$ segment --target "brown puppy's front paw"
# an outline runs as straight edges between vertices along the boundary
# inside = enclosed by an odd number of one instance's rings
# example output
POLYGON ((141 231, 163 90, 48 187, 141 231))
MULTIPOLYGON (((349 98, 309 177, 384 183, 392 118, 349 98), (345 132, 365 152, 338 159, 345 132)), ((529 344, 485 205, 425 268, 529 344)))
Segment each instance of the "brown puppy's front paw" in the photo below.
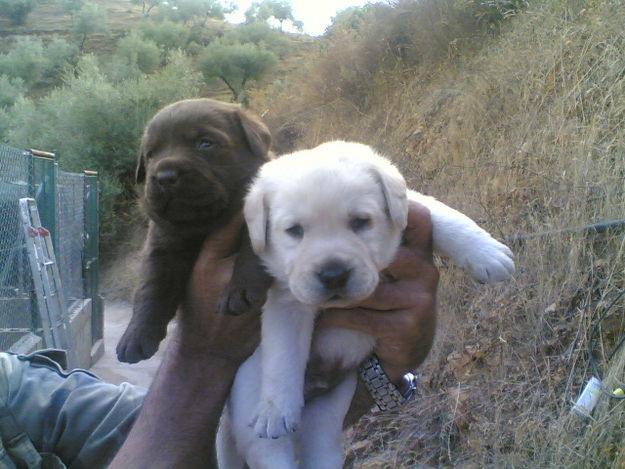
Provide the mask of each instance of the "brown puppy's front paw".
POLYGON ((148 359, 154 355, 158 349, 160 343, 166 334, 166 328, 159 326, 135 326, 131 323, 124 333, 117 346, 116 350, 118 361, 133 364, 143 360, 148 359))
POLYGON ((266 300, 267 292, 267 287, 251 285, 244 286, 234 285, 228 285, 222 294, 218 307, 219 314, 234 315, 239 315, 251 311, 260 310, 266 300))

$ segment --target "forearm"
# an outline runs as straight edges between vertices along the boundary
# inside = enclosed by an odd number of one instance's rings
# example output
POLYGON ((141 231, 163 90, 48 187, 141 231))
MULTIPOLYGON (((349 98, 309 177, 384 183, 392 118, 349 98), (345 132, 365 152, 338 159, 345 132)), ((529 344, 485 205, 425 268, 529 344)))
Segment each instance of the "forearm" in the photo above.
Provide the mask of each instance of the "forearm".
POLYGON ((170 468, 215 467, 214 458, 214 443, 220 417, 237 368, 231 361, 218 358, 196 351, 189 351, 181 347, 179 340, 173 340, 145 401, 138 418, 126 441, 118 453, 110 468, 170 468))

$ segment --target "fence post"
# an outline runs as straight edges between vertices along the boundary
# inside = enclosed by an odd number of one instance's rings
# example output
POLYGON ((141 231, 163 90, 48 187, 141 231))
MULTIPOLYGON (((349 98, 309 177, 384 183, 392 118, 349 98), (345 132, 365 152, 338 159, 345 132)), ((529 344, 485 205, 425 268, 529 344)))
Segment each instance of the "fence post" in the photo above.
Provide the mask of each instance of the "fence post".
POLYGON ((84 290, 86 297, 91 298, 92 304, 92 345, 96 345, 100 341, 98 347, 92 348, 92 362, 99 357, 95 356, 103 352, 102 344, 103 332, 103 303, 99 293, 99 198, 98 173, 94 171, 84 171, 84 237, 83 268, 84 290))
POLYGON ((55 154, 33 149, 31 150, 33 174, 32 181, 32 196, 36 200, 41 219, 42 225, 50 232, 55 252, 58 252, 58 235, 56 209, 57 183, 57 164, 55 160, 55 154))

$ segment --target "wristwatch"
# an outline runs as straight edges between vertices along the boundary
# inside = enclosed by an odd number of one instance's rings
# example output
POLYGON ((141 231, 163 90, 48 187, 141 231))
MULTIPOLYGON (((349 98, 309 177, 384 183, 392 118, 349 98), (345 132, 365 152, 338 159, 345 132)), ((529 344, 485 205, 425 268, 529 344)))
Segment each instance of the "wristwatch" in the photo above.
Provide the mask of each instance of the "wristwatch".
POLYGON ((382 368, 376 355, 373 354, 362 364, 359 370, 360 378, 371 395, 375 402, 372 412, 378 412, 396 409, 403 405, 413 397, 416 389, 417 377, 412 373, 406 373, 402 378, 401 382, 396 386, 392 383, 382 368))

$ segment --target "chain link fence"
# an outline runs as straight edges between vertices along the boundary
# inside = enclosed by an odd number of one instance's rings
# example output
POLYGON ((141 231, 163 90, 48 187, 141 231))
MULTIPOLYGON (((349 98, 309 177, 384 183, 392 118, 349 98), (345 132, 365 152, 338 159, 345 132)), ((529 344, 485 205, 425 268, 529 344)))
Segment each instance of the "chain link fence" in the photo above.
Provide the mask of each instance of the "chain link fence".
POLYGON ((7 350, 32 330, 37 330, 39 327, 32 300, 34 292, 19 215, 18 199, 30 195, 30 176, 32 172, 32 162, 30 157, 22 151, 0 146, 0 350, 7 350))
POLYGON ((56 255, 59 266, 64 293, 68 309, 76 301, 84 298, 83 272, 82 253, 83 255, 85 221, 84 214, 84 175, 62 171, 58 171, 57 178, 57 203, 56 207, 57 235, 56 255))
MULTIPOLYGON (((19 212, 19 198, 32 197, 36 200, 43 226, 50 230, 66 302, 64 313, 69 322, 84 313, 76 323, 84 323, 83 317, 88 318, 91 324, 76 329, 75 343, 90 351, 94 343, 102 340, 102 304, 98 294, 98 201, 97 174, 92 172, 72 173, 59 170, 52 154, 42 152, 20 150, 0 145, 0 350, 23 352, 35 346, 51 346, 43 340, 42 329, 19 212)), ((89 363, 83 359, 82 364, 89 363)))

